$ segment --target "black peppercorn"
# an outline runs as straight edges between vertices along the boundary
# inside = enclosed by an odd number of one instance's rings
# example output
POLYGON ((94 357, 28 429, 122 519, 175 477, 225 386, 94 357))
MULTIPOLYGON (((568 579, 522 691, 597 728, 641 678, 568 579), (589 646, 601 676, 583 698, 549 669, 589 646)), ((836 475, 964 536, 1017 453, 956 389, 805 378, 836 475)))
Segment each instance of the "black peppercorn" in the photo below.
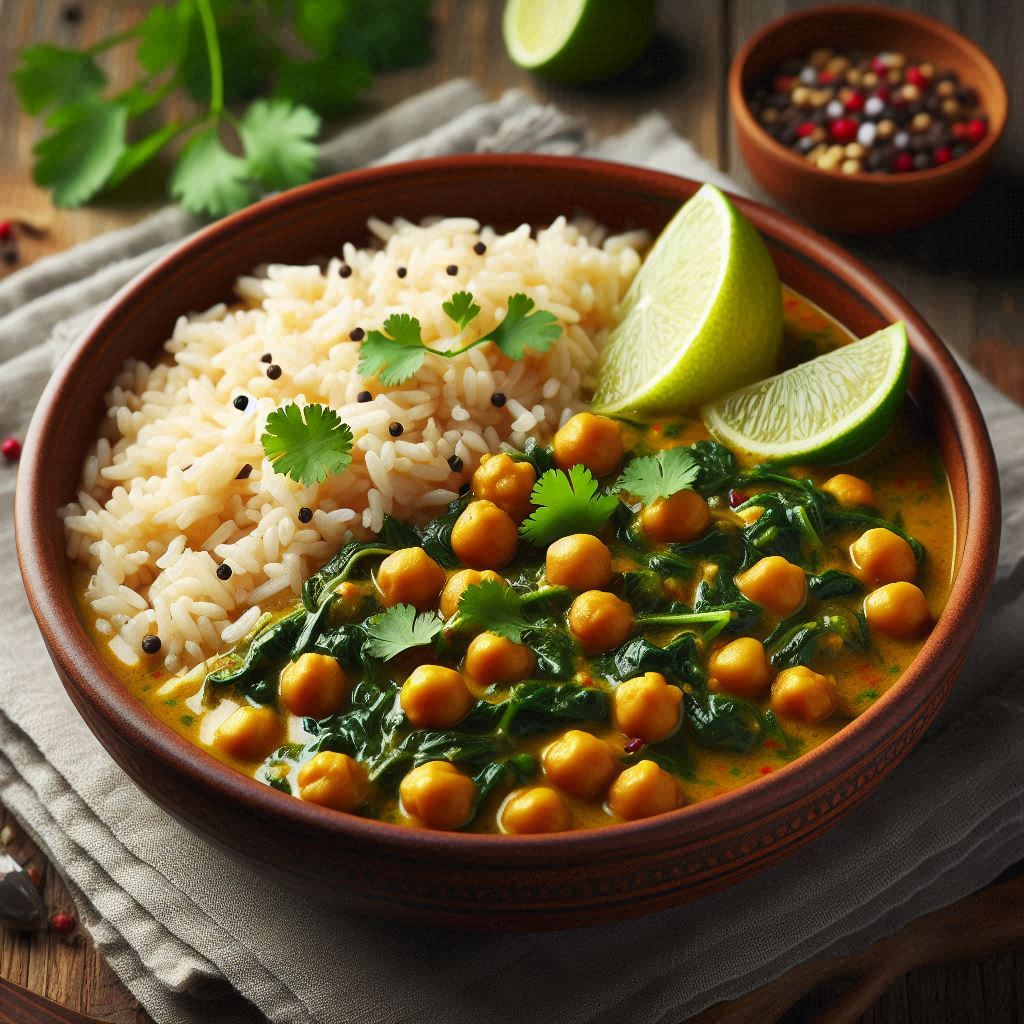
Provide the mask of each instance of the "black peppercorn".
POLYGON ((486 244, 481 241, 475 244, 473 248, 474 252, 478 255, 484 255, 487 249, 486 244))
POLYGON ((456 276, 458 273, 458 266, 454 264, 446 266, 446 273, 450 276, 456 276))
POLYGON ((313 519, 313 510, 308 507, 304 506, 299 508, 297 515, 298 520, 303 524, 308 523, 313 519))
POLYGON ((354 341, 361 341, 365 336, 365 331, 360 327, 355 327, 349 334, 350 339, 354 341))
POLYGON ((282 370, 280 366, 276 364, 272 364, 267 367, 266 374, 267 377, 272 380, 276 380, 282 376, 282 370))
POLYGON ((364 390, 359 392, 357 396, 357 402, 361 403, 365 403, 371 401, 373 397, 370 391, 364 390))
POLYGON ((462 459, 456 455, 452 455, 447 461, 449 466, 452 471, 457 473, 462 471, 464 467, 464 464, 462 459))
POLYGON ((248 479, 252 472, 253 468, 251 464, 244 464, 236 476, 235 480, 244 480, 248 479))
POLYGON ((490 399, 492 405, 498 408, 505 406, 507 399, 506 395, 502 392, 493 392, 490 399))
POLYGON ((273 363, 272 354, 268 352, 263 354, 260 358, 261 362, 268 364, 273 363))
POLYGON ((346 279, 350 277, 352 273, 352 270, 350 266, 346 264, 342 264, 339 269, 339 273, 341 278, 346 279))
POLYGON ((399 421, 393 421, 389 426, 389 432, 392 437, 400 437, 404 431, 404 427, 399 421))
POLYGON ((247 407, 249 399, 244 395, 239 395, 234 398, 232 405, 239 411, 244 411, 247 407))
POLYGON ((144 653, 151 655, 156 654, 161 648, 161 639, 156 635, 152 634, 148 634, 143 637, 141 646, 144 653))
POLYGON ((405 278, 407 274, 407 269, 403 266, 397 267, 396 273, 399 278, 405 278))
POLYGON ((221 563, 216 570, 216 575, 220 580, 225 581, 231 578, 233 572, 230 566, 225 563, 221 563))

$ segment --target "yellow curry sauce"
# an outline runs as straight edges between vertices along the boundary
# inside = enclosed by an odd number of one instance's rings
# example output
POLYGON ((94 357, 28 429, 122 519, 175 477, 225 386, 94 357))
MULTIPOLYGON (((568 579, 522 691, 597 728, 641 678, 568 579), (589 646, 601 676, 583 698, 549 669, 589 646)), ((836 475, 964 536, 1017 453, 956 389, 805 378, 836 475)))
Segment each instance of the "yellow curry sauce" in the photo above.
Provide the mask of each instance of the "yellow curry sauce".
MULTIPOLYGON (((833 632, 819 637, 805 663, 815 672, 835 679, 836 711, 820 722, 764 716, 754 728, 761 733, 749 749, 740 751, 731 739, 715 749, 686 740, 684 769, 676 773, 683 803, 695 802, 736 788, 769 773, 828 739, 889 689, 919 650, 924 635, 902 641, 871 629, 868 644, 860 651, 833 632)), ((875 497, 873 514, 898 526, 922 545, 926 553, 918 568, 916 583, 924 593, 932 618, 939 615, 948 594, 954 545, 952 508, 947 480, 936 450, 909 400, 887 438, 868 454, 840 470, 869 482, 875 497)), ((312 741, 300 717, 271 702, 281 722, 278 753, 252 761, 233 758, 213 740, 218 728, 248 698, 228 688, 203 687, 203 670, 178 679, 142 666, 129 670, 109 653, 104 637, 93 634, 94 641, 124 683, 158 718, 226 763, 262 781, 298 794, 301 749, 312 741)), ((532 779, 505 777, 476 807, 467 831, 499 832, 503 805, 511 792, 545 784, 542 753, 566 728, 579 729, 605 739, 621 764, 633 765, 646 751, 608 722, 580 719, 516 739, 515 752, 536 758, 532 779)), ((785 291, 786 362, 791 365, 851 340, 849 334, 805 299, 785 291)), ((646 424, 622 422, 622 444, 629 456, 642 456, 709 438, 699 419, 677 417, 646 424)), ((829 532, 814 557, 813 573, 854 573, 849 549, 864 527, 854 526, 829 532)), ((378 611, 373 577, 346 581, 331 616, 334 622, 350 621, 378 611)), ((734 530, 745 525, 739 514, 755 500, 762 487, 749 485, 708 499, 714 529, 734 530)), ((588 828, 617 821, 602 795, 586 800, 560 793, 568 815, 567 828, 588 828)), ((370 786, 367 800, 357 813, 411 824, 397 796, 397 786, 370 786)), ((692 606, 700 580, 714 576, 716 566, 700 563, 690 575, 663 572, 666 596, 692 606)), ((398 688, 417 666, 437 660, 430 645, 403 652, 382 666, 382 678, 398 688)), ((644 545, 635 551, 627 542, 609 540, 613 570, 617 575, 643 569, 659 545, 644 545)), ((613 687, 597 668, 608 661, 576 656, 574 683, 609 691, 613 687)), ((870 587, 826 602, 855 624, 870 587)), ((833 467, 787 467, 785 472, 819 487, 838 471, 833 467)), ((468 683, 475 699, 493 703, 508 696, 508 688, 468 683)), ((727 631, 697 645, 703 662, 739 634, 727 631)), ((748 634, 763 640, 771 635, 780 620, 766 612, 748 634)), ((667 645, 681 632, 678 628, 644 630, 652 645, 667 645)), ((753 715, 769 712, 770 697, 749 700, 753 715)), ((88 607, 82 595, 88 579, 76 580, 80 607, 88 607)), ((297 606, 292 601, 274 612, 278 620, 297 606)), ((707 680, 707 692, 716 693, 714 676, 707 680)), ((645 745, 650 752, 675 741, 645 745)))

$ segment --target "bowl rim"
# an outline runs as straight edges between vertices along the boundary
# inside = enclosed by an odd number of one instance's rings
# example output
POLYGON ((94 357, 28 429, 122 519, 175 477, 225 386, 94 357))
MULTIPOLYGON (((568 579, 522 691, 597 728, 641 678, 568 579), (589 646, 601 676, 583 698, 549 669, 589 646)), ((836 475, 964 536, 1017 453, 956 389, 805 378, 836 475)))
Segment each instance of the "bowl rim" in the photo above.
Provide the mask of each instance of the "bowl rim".
POLYGON ((839 4, 812 7, 788 13, 764 25, 749 37, 734 57, 729 69, 728 90, 730 106, 739 131, 744 132, 753 143, 793 171, 812 174, 833 182, 850 181, 888 187, 909 187, 933 181, 962 171, 973 163, 987 158, 1001 139, 1008 121, 1009 97, 1004 78, 992 59, 970 38, 947 24, 914 11, 871 4, 839 4), (957 159, 936 167, 893 174, 874 174, 863 171, 847 174, 824 170, 809 162, 769 135, 753 116, 745 96, 744 81, 751 55, 768 39, 788 31, 794 24, 854 15, 868 16, 910 26, 924 33, 941 36, 953 46, 990 70, 996 85, 997 109, 988 113, 989 129, 981 143, 957 159))
POLYGON ((90 640, 65 589, 60 563, 66 558, 61 545, 52 545, 54 508, 46 516, 37 514, 46 490, 48 445, 59 443, 55 414, 80 385, 79 365, 94 346, 102 345, 106 328, 149 293, 171 269, 185 267, 213 241, 258 228, 305 204, 383 181, 409 188, 437 173, 571 175, 668 201, 696 190, 701 182, 644 168, 585 158, 532 155, 472 154, 411 161, 342 173, 262 200, 191 235, 120 289, 75 343, 54 372, 34 412, 21 460, 15 500, 16 545, 25 589, 39 628, 76 706, 84 702, 124 739, 162 767, 216 797, 236 801, 249 811, 305 834, 315 832, 407 856, 474 858, 480 863, 544 863, 557 853, 568 864, 619 856, 629 851, 663 846, 682 836, 721 837, 751 824, 753 804, 762 820, 810 796, 825 778, 841 776, 866 760, 884 737, 896 734, 933 693, 936 686, 984 609, 978 592, 987 593, 995 573, 1001 519, 998 473, 985 422, 972 392, 953 356, 921 317, 890 285, 831 241, 780 212, 740 196, 729 196, 775 244, 818 266, 856 294, 879 315, 905 319, 915 357, 929 370, 935 393, 946 406, 964 463, 967 485, 967 526, 960 566, 939 620, 909 668, 881 699, 820 746, 752 783, 654 818, 541 836, 435 832, 341 813, 286 795, 224 764, 158 719, 119 681, 90 640))

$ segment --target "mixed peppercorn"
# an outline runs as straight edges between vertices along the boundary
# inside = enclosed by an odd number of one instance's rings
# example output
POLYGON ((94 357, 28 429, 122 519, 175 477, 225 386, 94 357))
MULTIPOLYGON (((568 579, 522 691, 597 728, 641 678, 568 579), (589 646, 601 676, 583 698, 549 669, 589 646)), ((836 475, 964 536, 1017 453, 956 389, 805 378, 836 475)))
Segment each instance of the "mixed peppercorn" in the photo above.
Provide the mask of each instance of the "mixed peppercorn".
POLYGON ((937 167, 964 155, 988 134, 988 122, 975 89, 962 83, 956 71, 939 69, 927 62, 913 62, 900 52, 844 53, 822 48, 813 51, 805 58, 788 61, 748 96, 751 111, 768 134, 819 168, 844 173, 904 173, 937 167))

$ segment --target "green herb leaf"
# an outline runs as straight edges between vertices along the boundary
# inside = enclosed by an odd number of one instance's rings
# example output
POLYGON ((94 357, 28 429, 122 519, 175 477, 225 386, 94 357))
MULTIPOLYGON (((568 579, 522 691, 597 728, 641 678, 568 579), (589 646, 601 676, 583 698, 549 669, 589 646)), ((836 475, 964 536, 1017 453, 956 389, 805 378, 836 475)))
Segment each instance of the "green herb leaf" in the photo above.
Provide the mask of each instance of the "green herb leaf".
POLYGON ((446 315, 463 330, 481 313, 481 307, 474 303, 472 294, 465 291, 460 291, 453 294, 448 302, 442 303, 442 308, 446 315))
POLYGON ((106 187, 113 188, 151 160, 157 153, 182 132, 184 126, 177 122, 171 122, 127 147, 122 153, 106 182, 106 187))
POLYGON ((312 178, 317 162, 317 148, 314 141, 320 127, 320 118, 307 107, 294 105, 286 99, 272 100, 257 100, 248 108, 239 125, 239 133, 243 142, 250 173, 269 189, 285 189, 307 182, 312 178))
POLYGON ((335 411, 323 405, 311 404, 300 410, 296 404, 292 403, 272 411, 266 420, 266 432, 260 437, 263 448, 275 471, 307 486, 322 482, 329 475, 337 475, 343 472, 351 462, 352 432, 335 411))
POLYGON ((426 62, 430 56, 430 26, 429 15, 433 0, 374 0, 373 5, 347 4, 350 14, 343 26, 343 31, 335 33, 333 53, 357 56, 374 70, 405 67, 426 62))
POLYGON ((384 322, 384 331, 371 330, 361 345, 358 371, 363 378, 375 377, 386 386, 399 384, 411 377, 421 368, 428 348, 422 343, 419 320, 405 313, 391 315, 384 322))
POLYGON ((412 648, 429 644, 444 626, 444 619, 436 612, 418 613, 412 605, 400 604, 370 618, 366 623, 365 630, 369 638, 363 649, 367 655, 387 661, 412 648))
POLYGON ((466 623, 500 635, 516 643, 522 643, 522 632, 532 626, 524 617, 520 597, 507 586, 494 580, 484 580, 479 583, 468 586, 463 592, 459 602, 458 617, 466 623))
POLYGON ((521 293, 516 293, 508 299, 506 315, 499 325, 485 337, 500 348, 504 354, 515 360, 521 360, 528 348, 540 353, 547 352, 562 334, 562 329, 551 312, 543 311, 531 312, 535 305, 532 299, 521 293))
MULTIPOLYGON (((215 5, 218 43, 221 57, 224 101, 229 104, 254 98, 266 87, 276 50, 274 41, 254 13, 255 4, 225 3, 215 5)), ((201 103, 209 103, 211 99, 210 61, 200 18, 196 18, 191 23, 187 46, 180 65, 181 78, 186 91, 191 98, 201 103)))
POLYGON ((325 117, 333 117, 350 110, 357 105, 360 94, 372 84, 372 75, 363 63, 356 58, 327 56, 303 61, 284 60, 278 67, 275 95, 308 107, 325 117))
POLYGON ((120 160, 126 148, 124 136, 127 114, 123 107, 96 96, 90 96, 78 102, 60 107, 46 123, 54 130, 32 149, 37 159, 32 176, 36 184, 52 188, 54 201, 60 206, 78 206, 96 194, 104 185, 120 160))
POLYGON ((138 26, 139 38, 137 57, 139 64, 151 74, 158 74, 170 68, 176 68, 183 60, 189 41, 189 35, 195 9, 193 0, 180 0, 176 4, 154 6, 138 26))
POLYGON ((672 448, 653 455, 632 459, 616 482, 614 490, 627 492, 648 505, 660 499, 666 499, 684 490, 691 489, 697 478, 700 470, 699 465, 686 448, 672 448))
POLYGON ((16 92, 23 108, 28 114, 37 114, 54 105, 80 102, 101 89, 106 82, 106 76, 88 53, 58 47, 44 43, 32 46, 22 51, 19 64, 11 75, 16 92))
POLYGON ((228 152, 221 143, 215 127, 198 133, 191 138, 184 149, 170 181, 171 194, 190 212, 200 214, 223 215, 243 207, 250 201, 252 194, 246 161, 228 152))
POLYGON ((546 545, 564 536, 576 533, 596 533, 614 513, 619 501, 613 496, 599 494, 598 484, 588 469, 579 464, 570 468, 568 475, 556 469, 547 471, 535 485, 531 495, 531 502, 538 507, 520 527, 520 533, 528 541, 536 545, 546 545))

